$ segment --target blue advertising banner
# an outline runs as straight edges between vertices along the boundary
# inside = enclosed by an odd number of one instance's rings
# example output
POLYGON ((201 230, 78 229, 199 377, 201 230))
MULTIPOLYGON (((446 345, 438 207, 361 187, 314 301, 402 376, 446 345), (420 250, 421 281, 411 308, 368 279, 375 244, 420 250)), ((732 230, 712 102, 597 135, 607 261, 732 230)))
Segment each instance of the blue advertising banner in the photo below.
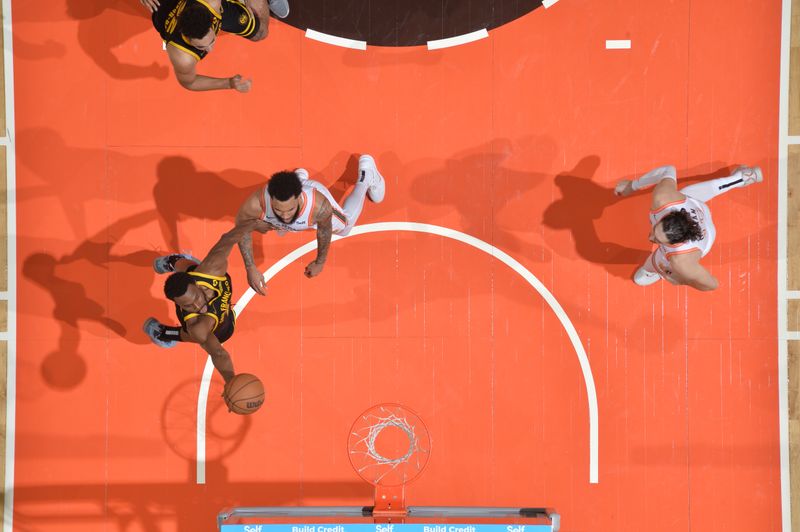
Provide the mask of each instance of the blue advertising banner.
POLYGON ((343 523, 339 524, 228 524, 221 527, 221 532, 550 532, 552 529, 551 525, 543 524, 530 525, 526 524, 455 524, 451 523, 441 524, 388 524, 343 523))

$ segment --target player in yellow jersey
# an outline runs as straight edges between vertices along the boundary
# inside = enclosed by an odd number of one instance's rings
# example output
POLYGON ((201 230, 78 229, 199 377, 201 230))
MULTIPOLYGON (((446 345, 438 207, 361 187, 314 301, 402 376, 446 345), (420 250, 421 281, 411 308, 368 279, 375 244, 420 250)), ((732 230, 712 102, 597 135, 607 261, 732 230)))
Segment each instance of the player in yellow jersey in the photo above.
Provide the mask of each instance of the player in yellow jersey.
POLYGON ((156 273, 172 273, 165 282, 164 290, 166 297, 175 303, 177 317, 181 325, 177 327, 164 325, 154 318, 148 318, 144 324, 144 331, 156 345, 166 348, 172 347, 178 342, 198 343, 211 357, 214 365, 227 383, 234 375, 233 362, 222 344, 233 335, 235 324, 235 314, 232 307, 232 282, 227 270, 228 257, 232 249, 244 235, 254 231, 265 232, 272 227, 262 220, 252 219, 240 223, 223 235, 202 261, 185 254, 175 254, 159 257, 153 262, 156 273))
POLYGON ((282 19, 289 14, 288 0, 243 0, 140 0, 152 13, 153 24, 163 39, 178 82, 186 89, 197 91, 232 89, 242 92, 250 91, 251 81, 237 74, 226 78, 217 78, 198 74, 195 67, 213 48, 220 31, 236 34, 253 41, 258 41, 267 37, 270 10, 282 19))

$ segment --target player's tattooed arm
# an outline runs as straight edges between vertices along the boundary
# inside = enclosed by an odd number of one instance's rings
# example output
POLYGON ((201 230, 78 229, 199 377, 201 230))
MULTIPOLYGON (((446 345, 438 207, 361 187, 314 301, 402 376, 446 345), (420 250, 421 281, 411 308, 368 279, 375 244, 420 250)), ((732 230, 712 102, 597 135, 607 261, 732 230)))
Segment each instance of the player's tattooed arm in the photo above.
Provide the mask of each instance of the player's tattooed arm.
POLYGON ((255 260, 253 254, 253 249, 252 238, 251 233, 247 233, 241 239, 238 244, 243 260, 244 264, 246 268, 255 267, 255 260))
MULTIPOLYGON (((238 244, 239 249, 245 266, 249 286, 259 295, 266 295, 266 284, 264 280, 263 275, 256 265, 253 253, 252 233, 249 232, 244 234, 238 244)), ((244 203, 237 214, 236 221, 237 225, 244 223, 247 219, 258 218, 262 215, 262 211, 259 200, 260 190, 251 195, 244 203)))
POLYGON ((262 273, 255 263, 253 253, 251 233, 246 233, 238 244, 246 270, 247 277, 249 286, 259 295, 266 295, 266 284, 262 273))
POLYGON ((321 205, 317 215, 317 237, 318 245, 316 262, 325 263, 332 237, 332 206, 326 201, 321 205))
POLYGON ((316 276, 321 272, 327 257, 332 237, 332 215, 333 213, 331 204, 321 194, 317 199, 319 202, 319 207, 315 215, 315 222, 317 226, 317 256, 315 260, 306 267, 305 275, 310 278, 316 276))
POLYGON ((262 220, 254 218, 239 223, 230 230, 222 235, 220 239, 212 248, 206 257, 197 268, 197 272, 213 275, 225 275, 228 267, 228 257, 233 247, 240 242, 243 236, 253 231, 266 232, 271 230, 271 225, 262 220))

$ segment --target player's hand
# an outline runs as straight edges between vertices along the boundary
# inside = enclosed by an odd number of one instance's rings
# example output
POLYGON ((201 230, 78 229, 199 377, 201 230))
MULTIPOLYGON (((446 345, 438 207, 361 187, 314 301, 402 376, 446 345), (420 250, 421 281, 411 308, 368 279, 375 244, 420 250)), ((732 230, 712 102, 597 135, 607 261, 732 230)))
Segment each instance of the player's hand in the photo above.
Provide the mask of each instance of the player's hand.
POLYGON ((304 273, 306 277, 311 278, 320 274, 324 266, 324 263, 319 263, 315 260, 307 265, 304 273))
POLYGON ((615 195, 624 197, 629 195, 633 193, 634 191, 631 180, 621 180, 616 186, 614 192, 615 195))
POLYGON ((229 82, 230 88, 235 89, 236 91, 244 93, 249 92, 252 83, 252 79, 243 79, 242 76, 237 74, 230 78, 229 77, 229 82))
POLYGON ((248 282, 251 288, 258 294, 264 296, 266 293, 266 284, 263 275, 260 271, 256 266, 251 266, 247 268, 247 276, 248 282))
POLYGON ((148 8, 151 13, 155 12, 160 6, 160 4, 159 0, 140 0, 140 3, 144 6, 148 8))
POLYGON ((228 392, 228 388, 232 378, 225 381, 222 393, 221 392, 221 397, 226 406, 228 410, 228 414, 232 412, 232 410, 226 396, 228 392))

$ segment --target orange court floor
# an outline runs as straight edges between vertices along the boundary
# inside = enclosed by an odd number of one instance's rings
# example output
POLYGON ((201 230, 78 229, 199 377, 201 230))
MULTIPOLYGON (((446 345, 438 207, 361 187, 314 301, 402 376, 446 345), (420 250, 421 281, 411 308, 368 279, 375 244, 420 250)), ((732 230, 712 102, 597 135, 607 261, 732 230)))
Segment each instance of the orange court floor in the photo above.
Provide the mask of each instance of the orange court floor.
MULTIPOLYGON (((401 403, 421 415, 432 438, 429 466, 406 492, 409 505, 548 506, 562 514, 562 531, 778 531, 781 525, 776 286, 780 2, 663 2, 564 0, 490 31, 488 38, 444 50, 371 46, 354 51, 307 39, 302 31, 274 19, 267 40, 255 44, 224 35, 202 65, 202 73, 253 77, 252 92, 189 93, 177 85, 148 15, 136 0, 109 0, 91 9, 76 9, 79 0, 13 0, 17 204, 18 318, 13 530, 23 531, 214 531, 216 513, 225 506, 371 504, 373 492, 351 469, 346 448, 350 423, 376 403, 401 403), (207 354, 192 344, 163 350, 150 343, 140 326, 149 315, 171 324, 176 319, 151 264, 155 256, 184 249, 202 257, 229 227, 242 200, 277 170, 305 167, 340 200, 356 178, 357 157, 372 153, 386 181, 386 200, 365 205, 359 225, 394 222, 383 230, 336 241, 322 275, 308 280, 302 273, 313 252, 293 261, 270 280, 266 297, 255 296, 239 315, 236 333, 227 344, 237 371, 257 374, 265 384, 267 401, 254 416, 227 414, 215 373, 208 402, 206 478, 198 484, 194 417, 207 354), (644 289, 630 279, 649 252, 648 192, 620 200, 611 193, 616 182, 664 164, 675 164, 684 183, 725 174, 738 164, 760 165, 764 183, 731 192, 710 202, 719 239, 703 262, 721 282, 717 292, 702 293, 662 282, 644 289), (631 39, 630 50, 606 50, 605 39, 631 39), (401 230, 410 221, 437 227, 420 233, 401 230), (592 444, 591 403, 595 401, 597 438, 592 444), (449 229, 476 239, 464 243, 449 229)), ((315 237, 310 233, 255 236, 257 261, 264 270, 315 237)), ((234 249, 229 266, 237 300, 248 287, 241 259, 234 249)))

